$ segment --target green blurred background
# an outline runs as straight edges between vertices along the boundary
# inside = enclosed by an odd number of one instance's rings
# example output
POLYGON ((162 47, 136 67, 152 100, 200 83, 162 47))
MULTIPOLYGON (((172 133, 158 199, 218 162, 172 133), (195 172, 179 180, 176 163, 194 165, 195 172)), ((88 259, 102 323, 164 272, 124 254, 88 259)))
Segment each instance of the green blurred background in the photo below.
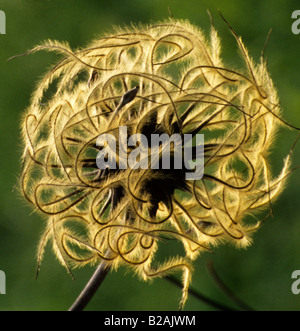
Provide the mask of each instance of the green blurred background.
MULTIPOLYGON (((20 169, 20 157, 22 153, 19 128, 21 115, 28 104, 37 81, 58 58, 52 54, 40 53, 7 61, 12 56, 23 53, 47 38, 69 42, 72 47, 85 46, 91 40, 115 26, 141 22, 146 23, 162 20, 168 17, 170 8, 175 18, 188 19, 208 32, 210 24, 207 8, 212 12, 215 25, 223 41, 225 62, 231 65, 240 65, 240 60, 236 53, 237 48, 233 38, 217 11, 219 9, 243 39, 252 56, 258 60, 269 30, 273 29, 266 53, 271 74, 279 93, 285 120, 300 127, 300 35, 293 35, 291 31, 291 13, 300 7, 298 0, 223 0, 219 1, 185 0, 57 0, 1 0, 0 7, 6 14, 7 35, 0 35, 0 165, 0 269, 6 273, 7 295, 0 295, 0 310, 67 310, 94 271, 91 267, 74 271, 74 282, 62 266, 58 263, 48 246, 38 280, 34 280, 36 267, 36 248, 44 225, 42 221, 13 189, 20 169)), ((258 310, 300 310, 300 296, 291 294, 292 272, 300 269, 300 169, 292 175, 285 190, 273 206, 274 217, 269 219, 255 235, 253 245, 246 250, 238 250, 228 244, 215 249, 213 254, 204 253, 195 264, 192 287, 209 297, 232 307, 236 307, 209 275, 206 264, 210 259, 226 284, 249 305, 258 310)), ((182 290, 163 279, 155 280, 151 284, 140 281, 129 271, 122 268, 107 277, 99 290, 88 306, 86 310, 177 310, 182 290)), ((290 130, 281 130, 272 157, 274 173, 279 173, 283 158, 288 152, 297 134, 290 130)), ((214 310, 214 308, 190 296, 184 310, 214 310)), ((300 142, 294 153, 294 166, 300 165, 300 142)))

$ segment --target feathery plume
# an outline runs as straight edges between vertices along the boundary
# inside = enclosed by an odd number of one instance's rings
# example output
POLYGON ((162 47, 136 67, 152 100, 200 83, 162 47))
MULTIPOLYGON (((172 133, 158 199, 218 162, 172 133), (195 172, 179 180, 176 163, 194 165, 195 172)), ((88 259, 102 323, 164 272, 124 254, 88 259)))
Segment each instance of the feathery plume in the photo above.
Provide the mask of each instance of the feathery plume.
MULTIPOLYGON (((105 261, 113 268, 123 265, 129 266, 144 280, 161 277, 177 269, 183 272, 182 308, 186 301, 192 270, 192 262, 201 253, 224 241, 230 241, 240 248, 251 244, 251 235, 261 223, 249 224, 244 217, 270 204, 281 192, 289 172, 290 156, 285 159, 281 174, 273 179, 268 163, 268 154, 279 126, 283 125, 276 91, 270 78, 263 57, 259 63, 254 63, 240 38, 235 36, 245 66, 236 71, 223 64, 221 56, 221 43, 216 31, 212 26, 210 39, 206 39, 202 31, 188 22, 173 19, 155 25, 117 29, 115 33, 96 40, 86 48, 73 51, 67 44, 48 40, 27 53, 43 50, 58 52, 64 56, 38 84, 22 122, 24 148, 21 190, 26 199, 46 218, 46 227, 38 248, 38 264, 40 265, 47 242, 51 241, 56 256, 67 269, 105 261), (153 135, 190 135, 194 138, 199 133, 205 136, 204 154, 198 155, 190 145, 190 162, 204 158, 204 173, 201 179, 187 180, 185 176, 186 169, 179 169, 172 165, 170 169, 152 168, 150 149, 146 149, 147 168, 127 168, 120 154, 128 156, 133 147, 120 148, 133 135, 142 135, 149 139, 153 135), (99 169, 95 160, 104 147, 97 145, 98 136, 111 134, 118 143, 113 159, 118 167, 99 169), (170 239, 181 242, 184 248, 184 256, 174 256, 162 263, 156 261, 159 244, 170 239), (127 126, 126 136, 121 136, 119 128, 127 126)), ((170 150, 171 165, 175 162, 175 143, 170 150)))

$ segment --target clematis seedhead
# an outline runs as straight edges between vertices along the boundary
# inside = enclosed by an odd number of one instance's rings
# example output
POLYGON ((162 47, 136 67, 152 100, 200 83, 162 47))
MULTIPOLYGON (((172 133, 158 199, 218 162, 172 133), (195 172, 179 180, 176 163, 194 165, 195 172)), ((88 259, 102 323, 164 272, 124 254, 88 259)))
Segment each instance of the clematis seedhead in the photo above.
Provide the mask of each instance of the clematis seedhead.
POLYGON ((290 156, 285 159, 282 171, 278 177, 273 177, 269 165, 268 155, 279 127, 283 124, 277 94, 263 58, 257 64, 252 60, 241 39, 234 34, 243 63, 240 69, 234 69, 224 64, 221 55, 221 42, 213 26, 209 38, 198 28, 185 21, 171 19, 154 25, 117 29, 111 34, 97 39, 85 48, 72 50, 68 44, 49 40, 34 48, 28 54, 41 50, 58 52, 63 57, 39 82, 22 120, 22 133, 24 146, 23 167, 20 182, 22 194, 45 219, 46 225, 38 249, 38 264, 40 265, 46 244, 50 241, 57 258, 67 268, 99 264, 102 260, 115 269, 121 265, 127 265, 144 280, 162 277, 176 270, 182 271, 183 279, 182 307, 186 301, 194 261, 202 251, 208 251, 227 240, 239 247, 247 247, 251 242, 251 235, 260 226, 260 221, 250 222, 247 216, 267 207, 281 192, 289 172, 290 156), (201 162, 203 170, 201 178, 187 179, 186 174, 194 171, 183 163, 175 166, 178 144, 169 143, 170 168, 163 167, 163 144, 158 145, 158 158, 151 158, 154 149, 144 143, 141 148, 142 136, 150 143, 153 135, 183 138, 179 151, 185 151, 193 165, 201 162), (180 256, 174 255, 162 262, 157 260, 160 244, 166 242, 181 242, 184 253, 180 256), (134 165, 140 165, 142 160, 147 161, 147 167, 129 166, 130 155, 136 157, 134 165), (200 154, 194 144, 198 135, 204 135, 200 154), (99 167, 99 155, 116 166, 99 167), (99 138, 109 136, 116 144, 112 147, 109 141, 99 144, 99 138), (127 143, 134 135, 136 146, 127 143), (189 141, 183 141, 185 136, 190 137, 189 141))

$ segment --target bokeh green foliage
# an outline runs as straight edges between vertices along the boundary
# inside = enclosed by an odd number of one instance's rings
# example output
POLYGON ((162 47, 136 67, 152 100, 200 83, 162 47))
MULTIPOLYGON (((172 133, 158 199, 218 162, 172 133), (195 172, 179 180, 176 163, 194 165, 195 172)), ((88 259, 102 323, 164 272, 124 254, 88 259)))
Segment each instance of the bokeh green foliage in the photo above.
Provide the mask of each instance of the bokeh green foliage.
MULTIPOLYGON (((23 111, 29 103, 31 94, 38 80, 58 59, 54 54, 40 53, 7 61, 12 56, 23 53, 45 39, 68 41, 73 48, 84 46, 101 34, 109 32, 113 26, 121 26, 133 23, 150 23, 165 19, 170 15, 169 8, 175 18, 187 19, 209 32, 210 20, 207 9, 211 12, 215 25, 223 42, 223 56, 226 63, 235 67, 242 65, 241 60, 236 51, 238 47, 228 28, 217 12, 218 8, 242 38, 254 59, 258 60, 271 27, 273 31, 266 50, 269 70, 278 90, 284 117, 289 123, 300 126, 300 57, 300 35, 293 35, 291 31, 291 13, 298 8, 298 0, 247 0, 243 1, 233 0, 189 0, 185 1, 175 0, 106 0, 1 0, 0 8, 6 13, 7 25, 6 35, 0 35, 0 165, 0 269, 5 271, 7 279, 7 295, 0 295, 0 310, 67 310, 93 272, 90 267, 74 271, 75 281, 71 278, 55 259, 49 246, 38 279, 34 280, 36 265, 36 247, 44 225, 42 217, 36 215, 13 188, 20 170, 20 157, 22 153, 20 137, 20 121, 23 111)), ((195 264, 192 286, 206 295, 225 304, 234 306, 228 297, 223 294, 207 272, 206 261, 212 260, 217 271, 232 290, 251 306, 259 310, 298 310, 300 306, 300 297, 291 293, 291 273, 300 268, 300 169, 292 175, 285 190, 272 207, 273 215, 254 236, 254 244, 246 250, 238 250, 227 245, 214 249, 214 253, 205 253, 195 264)), ((177 310, 181 290, 162 278, 149 284, 140 281, 125 269, 121 268, 109 275, 87 309, 96 310, 177 310)), ((280 132, 271 157, 274 173, 278 173, 282 165, 282 160, 288 152, 296 137, 295 131, 285 129, 280 132)), ((213 310, 213 308, 190 296, 185 310, 213 310)), ((300 165, 300 143, 296 146, 293 165, 300 165)), ((267 211, 257 216, 265 217, 267 211)))

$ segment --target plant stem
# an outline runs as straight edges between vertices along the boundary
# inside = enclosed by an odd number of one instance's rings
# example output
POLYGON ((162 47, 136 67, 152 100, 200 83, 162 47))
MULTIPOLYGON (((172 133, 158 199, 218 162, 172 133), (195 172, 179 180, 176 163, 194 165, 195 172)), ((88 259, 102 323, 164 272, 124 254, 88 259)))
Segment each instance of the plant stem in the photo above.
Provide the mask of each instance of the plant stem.
POLYGON ((93 275, 89 281, 76 300, 70 308, 69 311, 81 311, 84 309, 98 289, 109 272, 110 268, 106 261, 102 261, 97 268, 93 275))
MULTIPOLYGON (((69 309, 69 311, 82 311, 86 306, 92 298, 100 286, 110 270, 110 266, 105 259, 99 265, 89 281, 78 297, 73 304, 69 309)), ((118 202, 119 198, 118 193, 115 189, 111 189, 109 193, 108 201, 110 201, 111 207, 111 212, 115 208, 118 202)), ((109 250, 106 254, 107 258, 111 253, 109 250)), ((106 201, 105 203, 104 205, 106 205, 106 201)))

